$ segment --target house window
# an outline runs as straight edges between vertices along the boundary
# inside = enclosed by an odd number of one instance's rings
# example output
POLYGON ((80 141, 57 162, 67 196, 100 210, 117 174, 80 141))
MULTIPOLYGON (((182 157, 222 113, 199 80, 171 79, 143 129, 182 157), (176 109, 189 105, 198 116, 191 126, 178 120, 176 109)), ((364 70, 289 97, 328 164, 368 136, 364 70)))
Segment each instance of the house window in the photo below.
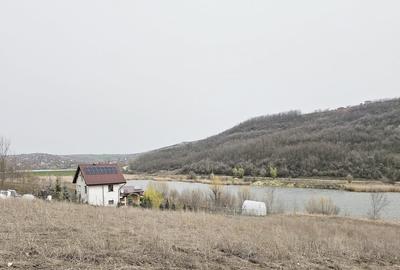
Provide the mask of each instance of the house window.
POLYGON ((108 185, 108 192, 113 192, 114 191, 113 186, 114 185, 108 185))
POLYGON ((85 188, 85 194, 87 194, 87 186, 83 187, 85 188))
POLYGON ((109 205, 113 205, 114 204, 114 200, 109 200, 108 203, 109 205))

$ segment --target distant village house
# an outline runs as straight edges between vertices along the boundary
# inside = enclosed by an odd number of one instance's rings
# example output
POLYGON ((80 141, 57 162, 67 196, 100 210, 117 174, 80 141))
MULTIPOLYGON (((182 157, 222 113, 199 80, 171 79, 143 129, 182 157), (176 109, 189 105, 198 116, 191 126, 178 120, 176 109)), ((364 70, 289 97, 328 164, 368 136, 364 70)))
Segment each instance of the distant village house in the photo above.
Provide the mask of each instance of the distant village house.
POLYGON ((126 184, 126 180, 117 165, 113 164, 79 164, 74 177, 73 182, 76 186, 76 194, 79 202, 97 206, 117 206, 120 202, 121 188, 126 184))

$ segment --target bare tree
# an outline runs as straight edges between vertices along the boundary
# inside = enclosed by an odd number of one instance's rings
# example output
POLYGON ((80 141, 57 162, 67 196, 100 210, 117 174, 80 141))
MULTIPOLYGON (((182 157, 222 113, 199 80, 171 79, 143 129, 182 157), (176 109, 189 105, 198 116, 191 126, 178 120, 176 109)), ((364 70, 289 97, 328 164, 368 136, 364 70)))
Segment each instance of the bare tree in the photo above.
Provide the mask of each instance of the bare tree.
POLYGON ((203 207, 205 207, 206 201, 206 197, 203 191, 199 189, 193 190, 192 190, 187 189, 182 191, 179 198, 181 203, 186 209, 196 211, 200 210, 203 207))
POLYGON ((210 186, 211 192, 210 196, 212 201, 213 201, 215 207, 217 207, 221 206, 221 201, 223 193, 223 188, 224 188, 218 177, 215 177, 210 186))
POLYGON ((223 192, 221 197, 221 201, 220 206, 224 208, 226 210, 231 209, 229 210, 235 209, 236 203, 237 203, 237 199, 236 195, 228 192, 223 192))
POLYGON ((175 209, 175 207, 177 207, 179 199, 180 193, 175 189, 171 189, 169 192, 169 194, 168 199, 170 204, 173 209, 175 209))
POLYGON ((203 202, 205 201, 204 196, 204 192, 199 189, 195 190, 192 190, 191 195, 191 206, 194 211, 198 211, 202 206, 203 202))
POLYGON ((4 183, 6 179, 7 175, 7 161, 9 154, 11 142, 7 138, 3 137, 0 137, 0 174, 2 185, 2 187, 4 187, 4 183))
POLYGON ((274 199, 275 192, 275 188, 269 188, 265 196, 265 201, 267 209, 267 214, 272 214, 274 210, 274 205, 275 197, 274 199))
POLYGON ((169 196, 169 188, 167 184, 168 183, 162 182, 156 182, 154 183, 153 184, 153 185, 156 191, 157 191, 162 194, 164 198, 168 198, 169 196))
POLYGON ((371 198, 370 196, 371 202, 371 208, 368 213, 369 218, 375 220, 379 219, 381 215, 382 210, 389 205, 389 201, 387 198, 386 194, 382 193, 371 193, 371 198))

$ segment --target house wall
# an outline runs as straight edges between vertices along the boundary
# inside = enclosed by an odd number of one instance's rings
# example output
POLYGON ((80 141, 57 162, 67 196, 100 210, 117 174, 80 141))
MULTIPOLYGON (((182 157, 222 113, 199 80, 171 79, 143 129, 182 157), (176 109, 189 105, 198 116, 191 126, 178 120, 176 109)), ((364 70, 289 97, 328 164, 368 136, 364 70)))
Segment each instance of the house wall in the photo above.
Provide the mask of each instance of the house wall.
POLYGON ((87 203, 91 205, 102 206, 117 206, 119 200, 119 196, 118 192, 121 186, 125 184, 114 184, 113 192, 108 192, 108 185, 86 186, 86 184, 81 173, 80 173, 77 179, 76 186, 76 191, 77 197, 79 202, 83 203, 87 203), (110 200, 114 201, 113 205, 108 204, 110 200), (87 192, 85 192, 85 187, 87 188, 87 192))
POLYGON ((88 201, 87 199, 88 204, 99 206, 113 206, 116 207, 119 201, 119 194, 118 192, 120 188, 124 184, 114 184, 113 187, 114 187, 112 192, 108 192, 108 185, 106 185, 88 186, 88 201), (111 205, 109 203, 110 199, 114 201, 115 202, 111 205))
POLYGON ((87 196, 88 198, 86 191, 85 193, 85 188, 86 184, 83 179, 82 174, 80 173, 77 179, 76 186, 76 193, 78 201, 83 203, 87 203, 87 196))

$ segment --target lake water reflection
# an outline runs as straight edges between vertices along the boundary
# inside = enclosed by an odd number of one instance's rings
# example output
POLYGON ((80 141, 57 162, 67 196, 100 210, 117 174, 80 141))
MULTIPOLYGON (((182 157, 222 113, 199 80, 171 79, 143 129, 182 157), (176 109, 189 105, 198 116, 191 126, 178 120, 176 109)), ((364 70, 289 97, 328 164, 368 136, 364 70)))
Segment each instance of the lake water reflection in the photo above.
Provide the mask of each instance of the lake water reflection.
MULTIPOLYGON (((274 198, 276 203, 282 205, 286 212, 292 212, 295 210, 299 212, 304 211, 304 206, 310 198, 322 196, 331 198, 335 204, 340 208, 340 215, 346 215, 354 217, 366 217, 371 204, 370 193, 350 192, 335 190, 307 189, 300 188, 275 188, 274 198)), ((382 219, 395 220, 400 221, 400 193, 385 193, 389 201, 389 205, 382 211, 382 219)), ((209 185, 198 183, 192 183, 172 181, 165 182, 170 189, 175 189, 180 192, 184 190, 194 190, 199 189, 205 192, 210 192, 209 185)), ((250 186, 252 196, 257 200, 263 200, 265 197, 270 187, 264 187, 250 186)), ((156 183, 155 181, 147 180, 129 180, 127 185, 140 187, 145 189, 149 183, 156 183)), ((227 185, 229 186, 224 186, 224 191, 237 194, 241 186, 227 185)))

